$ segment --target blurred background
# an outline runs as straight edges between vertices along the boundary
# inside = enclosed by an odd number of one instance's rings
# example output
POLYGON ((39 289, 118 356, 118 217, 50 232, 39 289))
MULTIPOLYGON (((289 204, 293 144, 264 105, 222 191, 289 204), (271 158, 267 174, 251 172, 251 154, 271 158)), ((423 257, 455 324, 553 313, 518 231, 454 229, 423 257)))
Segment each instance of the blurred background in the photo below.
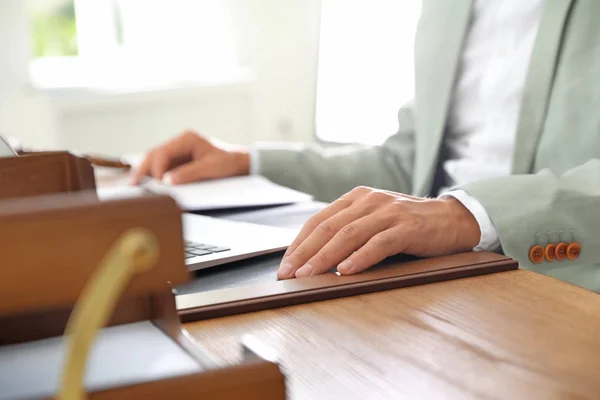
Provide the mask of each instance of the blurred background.
POLYGON ((146 150, 187 129, 193 129, 229 142, 247 144, 257 141, 320 141, 330 143, 379 143, 396 130, 396 110, 411 98, 413 90, 413 39, 420 8, 419 0, 0 0, 0 132, 18 139, 23 145, 40 149, 67 149, 116 155, 146 150))

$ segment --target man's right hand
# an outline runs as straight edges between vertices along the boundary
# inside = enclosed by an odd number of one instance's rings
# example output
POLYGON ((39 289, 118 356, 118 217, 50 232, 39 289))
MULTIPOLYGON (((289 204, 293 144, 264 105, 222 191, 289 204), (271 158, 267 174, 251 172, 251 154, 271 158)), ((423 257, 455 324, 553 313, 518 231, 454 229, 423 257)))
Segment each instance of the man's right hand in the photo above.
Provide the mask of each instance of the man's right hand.
POLYGON ((133 175, 131 184, 139 184, 146 175, 175 185, 204 180, 244 175, 248 175, 250 171, 250 157, 247 149, 238 147, 234 148, 228 145, 215 143, 192 131, 187 131, 179 136, 148 152, 142 163, 133 175))

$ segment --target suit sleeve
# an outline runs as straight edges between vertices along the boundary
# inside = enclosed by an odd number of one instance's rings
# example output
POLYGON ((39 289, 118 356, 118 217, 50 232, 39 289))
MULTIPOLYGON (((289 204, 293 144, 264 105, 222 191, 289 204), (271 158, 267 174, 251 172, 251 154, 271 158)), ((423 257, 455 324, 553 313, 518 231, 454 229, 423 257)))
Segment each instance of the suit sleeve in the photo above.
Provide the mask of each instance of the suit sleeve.
POLYGON ((332 201, 357 186, 363 185, 410 194, 414 154, 414 136, 412 107, 410 104, 400 109, 398 115, 399 131, 379 146, 344 146, 328 149, 310 145, 258 145, 256 149, 258 163, 257 172, 275 182, 313 195, 317 201, 332 201))
POLYGON ((559 175, 548 169, 529 175, 517 175, 478 182, 460 187, 481 203, 494 223, 498 233, 503 253, 519 261, 520 266, 596 291, 600 291, 600 247, 598 243, 600 236, 600 159, 592 159, 584 164, 571 169, 559 175), (561 241, 569 243, 573 240, 581 245, 581 252, 577 260, 546 261, 535 265, 529 258, 529 249, 536 244, 544 246, 548 243, 548 233, 551 243, 559 243, 559 231, 562 231, 561 241))

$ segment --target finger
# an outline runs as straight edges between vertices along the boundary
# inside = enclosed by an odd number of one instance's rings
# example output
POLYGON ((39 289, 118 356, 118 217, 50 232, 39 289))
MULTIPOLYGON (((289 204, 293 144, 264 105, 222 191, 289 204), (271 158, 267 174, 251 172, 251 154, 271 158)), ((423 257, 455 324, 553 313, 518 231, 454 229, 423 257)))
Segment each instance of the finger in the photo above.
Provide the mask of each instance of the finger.
POLYGON ((131 185, 139 185, 144 177, 150 173, 150 166, 152 161, 151 158, 151 154, 148 154, 138 168, 134 172, 130 182, 131 185))
POLYGON ((141 166, 136 171, 132 179, 132 183, 139 184, 144 176, 151 176, 156 179, 162 180, 164 175, 171 167, 185 162, 191 160, 194 151, 202 152, 204 147, 203 144, 209 143, 204 140, 198 140, 199 136, 192 132, 187 132, 170 140, 161 146, 149 152, 141 166))
POLYGON ((195 133, 190 131, 188 131, 166 142, 155 151, 166 154, 169 158, 175 158, 190 157, 194 151, 202 152, 206 150, 206 147, 210 147, 208 141, 195 133))
POLYGON ((314 215, 304 224, 296 238, 290 245, 284 255, 284 259, 293 253, 302 242, 324 221, 330 218, 334 215, 351 206, 352 201, 348 199, 340 198, 314 215))
POLYGON ((145 176, 150 176, 161 181, 164 175, 169 169, 176 159, 176 157, 171 155, 163 148, 159 148, 148 153, 141 165, 136 169, 130 183, 136 185, 140 183, 145 176))
MULTIPOLYGON (((367 215, 346 225, 336 233, 334 237, 318 250, 301 268, 296 271, 295 276, 300 277, 325 273, 350 256, 356 250, 360 248, 364 245, 373 237, 379 233, 386 230, 389 226, 389 219, 381 217, 378 213, 367 215)), ((310 241, 313 237, 309 237, 306 242, 310 241)))
POLYGON ((343 195, 328 206, 312 217, 305 223, 296 239, 288 248, 284 255, 284 259, 295 251, 295 250, 306 237, 316 229, 319 224, 342 210, 349 207, 370 189, 363 187, 358 187, 343 195))
POLYGON ((366 215, 367 211, 359 207, 351 206, 334 215, 330 218, 320 223, 296 248, 296 249, 285 258, 285 270, 282 269, 281 274, 282 277, 290 278, 295 276, 298 269, 302 267, 316 254, 341 230, 346 226, 366 215))
POLYGON ((279 279, 289 279, 294 277, 297 269, 300 268, 309 257, 301 257, 296 254, 298 248, 306 239, 313 232, 325 221, 331 216, 335 215, 349 207, 350 207, 351 203, 344 201, 336 200, 336 201, 311 218, 304 226, 294 241, 293 241, 284 255, 277 273, 279 279), (294 262, 290 257, 295 254, 296 261, 294 262))
POLYGON ((365 244, 338 265, 337 269, 340 274, 347 275, 355 274, 361 272, 391 256, 405 251, 409 246, 410 236, 405 233, 402 229, 389 229, 375 235, 365 244))
POLYGON ((295 266, 288 262, 288 259, 304 241, 320 224, 343 210, 348 208, 358 200, 365 194, 372 190, 364 187, 358 187, 345 194, 309 219, 302 228, 295 240, 291 243, 283 257, 280 267, 277 274, 279 279, 288 279, 294 277, 295 271, 300 265, 295 266))
POLYGON ((150 176, 158 180, 162 180, 165 173, 169 170, 171 162, 171 158, 165 153, 160 151, 155 153, 151 159, 150 168, 150 176))
POLYGON ((176 185, 194 182, 202 180, 213 179, 222 177, 224 168, 222 159, 218 157, 213 157, 209 156, 196 161, 189 162, 171 170, 165 176, 165 180, 168 180, 170 184, 176 185))

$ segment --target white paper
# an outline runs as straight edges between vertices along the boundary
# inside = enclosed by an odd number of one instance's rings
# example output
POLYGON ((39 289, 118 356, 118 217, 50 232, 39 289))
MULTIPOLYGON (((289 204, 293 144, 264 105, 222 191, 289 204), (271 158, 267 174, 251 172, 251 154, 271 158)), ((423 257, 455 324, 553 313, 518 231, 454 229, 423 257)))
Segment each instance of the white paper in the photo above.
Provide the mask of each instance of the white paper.
POLYGON ((245 176, 199 182, 190 184, 170 186, 156 181, 146 182, 142 186, 151 192, 170 195, 184 211, 200 211, 246 207, 265 206, 298 203, 312 200, 312 196, 276 184, 261 176, 245 176))
POLYGON ((219 213, 218 218, 234 221, 237 223, 243 222, 281 228, 292 229, 298 233, 308 220, 312 216, 316 214, 327 206, 327 203, 319 202, 306 202, 269 208, 259 209, 250 211, 240 212, 235 210, 219 213))
MULTIPOLYGON (((171 339, 150 322, 141 322, 111 327, 103 329, 94 344, 89 357, 85 385, 88 390, 97 390, 109 387, 128 385, 173 377, 200 371, 200 365, 171 339)), ((66 347, 63 336, 19 344, 0 346, 0 399, 4 399, 50 397, 56 395, 60 382, 66 347)))

